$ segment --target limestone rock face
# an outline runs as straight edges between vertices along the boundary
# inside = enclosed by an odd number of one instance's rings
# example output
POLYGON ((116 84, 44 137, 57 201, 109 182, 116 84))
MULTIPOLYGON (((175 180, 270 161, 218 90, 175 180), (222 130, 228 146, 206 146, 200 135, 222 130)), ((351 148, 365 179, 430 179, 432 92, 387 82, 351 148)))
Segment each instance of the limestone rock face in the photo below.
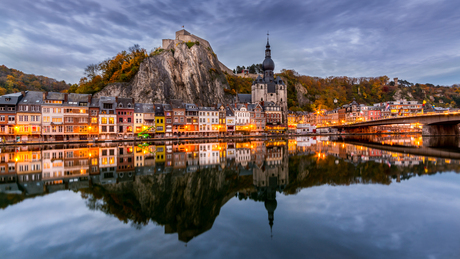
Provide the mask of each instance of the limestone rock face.
POLYGON ((224 89, 230 89, 225 76, 221 69, 220 63, 212 49, 201 44, 195 44, 189 48, 183 41, 175 45, 174 49, 165 49, 159 54, 145 59, 140 66, 139 71, 131 82, 127 83, 120 83, 108 85, 101 91, 95 94, 95 97, 108 96, 130 97, 135 99, 136 102, 143 103, 163 103, 173 99, 181 99, 185 102, 206 106, 215 104, 219 102, 228 103, 232 100, 232 96, 224 93, 224 89))
POLYGON ((295 89, 297 93, 297 99, 299 106, 303 106, 309 103, 310 102, 308 98, 306 96, 308 92, 306 88, 299 83, 296 83, 295 85, 295 89))

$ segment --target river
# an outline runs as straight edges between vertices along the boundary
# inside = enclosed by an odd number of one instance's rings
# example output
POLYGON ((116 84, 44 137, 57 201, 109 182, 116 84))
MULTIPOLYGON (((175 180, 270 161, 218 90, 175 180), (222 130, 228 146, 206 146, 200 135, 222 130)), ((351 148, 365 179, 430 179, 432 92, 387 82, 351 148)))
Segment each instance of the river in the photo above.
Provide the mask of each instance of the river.
POLYGON ((69 144, 1 147, 0 158, 0 258, 254 258, 458 258, 460 254, 460 152, 458 139, 427 139, 417 135, 375 135, 346 137, 305 137, 219 141, 192 141, 143 143, 69 144))

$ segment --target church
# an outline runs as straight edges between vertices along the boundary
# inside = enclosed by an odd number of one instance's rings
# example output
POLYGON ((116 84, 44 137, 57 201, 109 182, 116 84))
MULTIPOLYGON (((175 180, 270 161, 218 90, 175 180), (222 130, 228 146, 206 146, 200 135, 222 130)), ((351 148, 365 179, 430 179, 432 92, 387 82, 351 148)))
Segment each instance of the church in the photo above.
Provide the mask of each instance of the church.
POLYGON ((238 94, 237 98, 238 98, 237 102, 244 103, 268 102, 272 102, 276 105, 280 107, 283 114, 287 113, 287 88, 284 82, 280 77, 274 78, 274 70, 275 66, 274 62, 271 58, 271 51, 269 41, 267 37, 267 43, 265 53, 265 58, 262 64, 263 77, 259 76, 253 82, 251 89, 251 94, 238 94))

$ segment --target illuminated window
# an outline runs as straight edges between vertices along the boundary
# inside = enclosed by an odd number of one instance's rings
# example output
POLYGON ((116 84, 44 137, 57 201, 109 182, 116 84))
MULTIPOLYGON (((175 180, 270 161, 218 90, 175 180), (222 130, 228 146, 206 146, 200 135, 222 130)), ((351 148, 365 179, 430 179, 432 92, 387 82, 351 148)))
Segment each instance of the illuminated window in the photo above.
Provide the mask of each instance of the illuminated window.
POLYGON ((107 158, 103 158, 102 160, 102 164, 104 165, 108 165, 107 164, 108 159, 107 158))
POLYGON ((107 118, 106 117, 102 117, 101 120, 101 124, 107 124, 107 118))
POLYGON ((114 124, 114 118, 112 117, 110 118, 109 119, 109 124, 114 124))

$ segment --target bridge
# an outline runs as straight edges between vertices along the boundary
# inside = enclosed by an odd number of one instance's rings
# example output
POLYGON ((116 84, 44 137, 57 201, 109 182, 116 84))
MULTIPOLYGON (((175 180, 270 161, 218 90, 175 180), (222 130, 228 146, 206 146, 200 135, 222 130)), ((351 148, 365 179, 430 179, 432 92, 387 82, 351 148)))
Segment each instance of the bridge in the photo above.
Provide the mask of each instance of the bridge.
MULTIPOLYGON (((393 152, 405 154, 409 154, 418 156, 435 157, 449 159, 460 159, 460 153, 457 146, 457 148, 444 149, 440 148, 441 146, 437 147, 425 146, 425 142, 429 143, 429 139, 423 139, 423 145, 418 147, 391 145, 384 145, 379 143, 375 143, 365 142, 354 140, 346 140, 345 138, 344 142, 346 143, 364 147, 378 149, 393 152)), ((458 141, 454 143, 458 143, 458 141)))
POLYGON ((375 132, 372 127, 385 125, 402 124, 413 124, 418 123, 423 125, 422 135, 436 136, 437 135, 459 135, 460 131, 458 125, 460 122, 460 113, 455 113, 429 114, 409 116, 389 118, 382 119, 341 125, 335 125, 330 127, 349 133, 371 133, 375 132))

